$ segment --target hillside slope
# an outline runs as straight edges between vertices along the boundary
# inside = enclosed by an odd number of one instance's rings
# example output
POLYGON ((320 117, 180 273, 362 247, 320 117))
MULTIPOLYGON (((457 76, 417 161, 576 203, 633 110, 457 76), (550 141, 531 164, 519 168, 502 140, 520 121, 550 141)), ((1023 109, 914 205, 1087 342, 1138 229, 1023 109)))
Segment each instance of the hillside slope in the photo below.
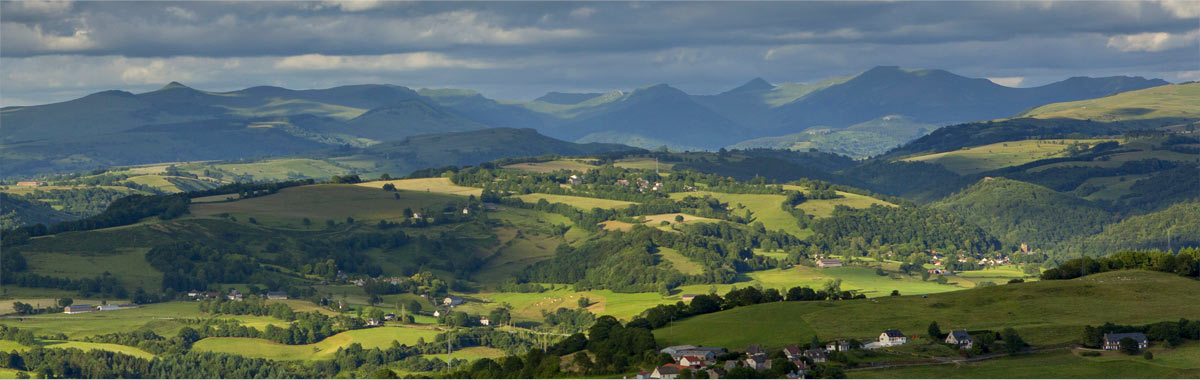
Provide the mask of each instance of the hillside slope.
POLYGON ((933 206, 957 215, 979 226, 1009 246, 1028 243, 1033 250, 1064 242, 1074 237, 1096 234, 1107 224, 1113 221, 1114 217, 1101 208, 1085 200, 1028 183, 1002 178, 987 178, 962 191, 933 204, 933 206))
POLYGON ((1168 85, 1120 93, 1114 95, 1092 99, 1043 105, 1020 113, 1015 117, 1029 117, 1042 119, 1057 118, 1084 119, 1103 121, 1166 118, 1178 118, 1195 119, 1200 117, 1200 82, 1190 82, 1185 84, 1168 85))

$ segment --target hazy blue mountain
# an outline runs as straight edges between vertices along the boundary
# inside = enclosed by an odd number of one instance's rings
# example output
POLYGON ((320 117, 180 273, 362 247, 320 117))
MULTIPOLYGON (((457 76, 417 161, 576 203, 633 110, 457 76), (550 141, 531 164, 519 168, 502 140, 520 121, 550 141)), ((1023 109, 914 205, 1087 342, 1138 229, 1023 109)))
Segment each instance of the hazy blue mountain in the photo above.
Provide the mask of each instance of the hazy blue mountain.
POLYGON ((604 93, 574 93, 554 92, 550 92, 534 100, 553 104, 570 105, 577 104, 602 95, 604 93))

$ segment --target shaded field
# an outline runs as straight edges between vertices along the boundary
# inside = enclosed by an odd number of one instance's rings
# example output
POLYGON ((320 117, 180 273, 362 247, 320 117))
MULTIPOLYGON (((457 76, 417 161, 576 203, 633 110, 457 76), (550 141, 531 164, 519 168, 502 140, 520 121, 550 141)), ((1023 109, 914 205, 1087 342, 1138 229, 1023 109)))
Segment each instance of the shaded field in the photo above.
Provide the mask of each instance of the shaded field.
MULTIPOLYGON (((838 191, 834 191, 842 198, 828 199, 808 199, 804 202, 796 206, 807 214, 818 218, 830 216, 836 206, 841 205, 857 209, 868 208, 874 204, 889 206, 895 206, 894 204, 868 196, 838 191)), ((809 189, 805 187, 792 185, 784 185, 783 189, 802 191, 807 193, 809 189)))
POLYGON ((264 180, 281 181, 293 178, 326 178, 347 173, 349 169, 321 160, 298 158, 290 158, 288 159, 274 159, 257 162, 247 163, 204 165, 185 165, 180 168, 198 175, 203 175, 205 169, 210 167, 214 169, 238 175, 249 175, 258 180, 264 180))
POLYGON ((947 169, 962 175, 973 174, 1050 158, 1063 157, 1068 146, 1075 143, 1085 143, 1091 146, 1098 143, 1112 140, 1100 139, 1057 139, 1055 140, 1031 140, 1011 141, 967 148, 954 151, 904 158, 903 161, 919 161, 941 165, 947 169))
MULTIPOLYGON (((119 332, 125 332, 146 329, 163 336, 175 336, 181 328, 190 324, 196 318, 212 317, 199 312, 198 303, 186 301, 171 302, 145 305, 139 308, 113 311, 67 314, 60 313, 29 316, 15 316, 11 315, 0 318, 0 324, 28 329, 39 335, 62 333, 67 335, 68 339, 75 340, 90 336, 119 332)), ((249 326, 263 327, 267 324, 285 325, 288 323, 270 317, 221 315, 221 319, 233 319, 249 326)), ((90 300, 76 300, 75 304, 99 304, 99 302, 90 300)), ((123 300, 107 300, 111 303, 124 302, 123 300)))
POLYGON ((626 158, 624 159, 620 159, 613 163, 614 166, 628 169, 643 170, 671 170, 675 165, 671 163, 657 162, 651 158, 626 158))
POLYGON ((366 221, 384 219, 405 219, 403 209, 418 210, 422 208, 462 200, 449 195, 416 191, 398 191, 394 192, 353 185, 310 185, 283 189, 275 194, 229 202, 194 204, 191 208, 191 214, 198 216, 212 216, 225 213, 238 217, 254 217, 260 222, 266 221, 301 228, 298 219, 311 218, 314 227, 325 228, 319 222, 326 220, 343 221, 348 217, 366 221))
POLYGON ((1057 118, 1087 119, 1101 121, 1167 118, 1200 118, 1200 110, 1196 106, 1200 101, 1200 84, 1194 83, 1168 85, 1121 93, 1101 98, 1051 104, 1037 107, 1022 113, 1017 117, 1032 117, 1044 119, 1057 118))
POLYGON ((1098 274, 1079 279, 1012 284, 919 296, 882 297, 869 299, 828 302, 782 302, 757 305, 689 318, 654 332, 661 345, 682 344, 741 346, 751 343, 765 344, 772 347, 808 342, 814 331, 823 340, 846 338, 873 340, 883 329, 898 329, 911 335, 923 333, 931 321, 937 321, 943 329, 998 330, 1009 327, 1016 329, 1032 345, 1062 344, 1077 341, 1084 325, 1099 325, 1104 323, 1135 324, 1177 320, 1182 317, 1200 315, 1200 282, 1170 274, 1140 271, 1119 271, 1098 274), (745 325, 740 334, 711 334, 712 328, 747 320, 747 315, 767 321, 745 325), (768 319, 777 316, 787 316, 786 320, 768 319), (812 329, 806 329, 797 320, 802 320, 812 329))
POLYGON ((31 272, 38 274, 61 278, 93 278, 99 274, 96 268, 102 268, 118 278, 126 288, 133 289, 140 287, 147 289, 152 289, 158 287, 162 279, 162 273, 145 261, 145 254, 149 249, 121 249, 115 254, 81 254, 77 252, 68 253, 37 251, 26 251, 22 253, 26 259, 31 272))
POLYGON ((635 203, 633 202, 575 196, 534 193, 515 196, 527 203, 537 203, 540 199, 544 199, 551 203, 562 203, 585 210, 590 210, 594 208, 603 208, 612 209, 623 208, 635 203))
POLYGON ((951 284, 943 285, 928 281, 921 281, 919 277, 893 275, 898 277, 898 280, 888 276, 878 276, 873 267, 851 266, 825 269, 803 266, 794 266, 786 269, 771 269, 746 273, 741 279, 733 284, 709 285, 693 285, 680 287, 686 293, 706 293, 715 287, 721 295, 734 287, 743 288, 747 286, 761 285, 765 288, 779 289, 784 292, 791 287, 806 286, 816 289, 823 288, 826 282, 837 279, 842 279, 841 290, 853 290, 864 294, 869 297, 889 296, 892 290, 897 290, 906 295, 915 294, 928 294, 962 290, 963 288, 951 284))
POLYGON ((388 326, 348 331, 331 336, 317 343, 305 345, 288 345, 276 343, 265 339, 220 337, 203 339, 193 344, 193 350, 238 354, 246 357, 288 361, 299 360, 318 360, 330 357, 340 348, 344 348, 353 343, 359 343, 365 349, 390 347, 393 340, 402 344, 415 345, 420 338, 431 342, 439 331, 416 328, 388 326))
POLYGON ((810 230, 800 228, 797 219, 789 213, 782 210, 780 206, 785 199, 784 195, 764 194, 732 194, 703 191, 693 192, 674 193, 670 194, 672 199, 681 199, 688 196, 699 196, 710 195, 724 202, 728 203, 735 213, 741 214, 748 210, 753 213, 754 221, 762 222, 768 230, 780 230, 802 238, 812 235, 810 230))
POLYGON ((1195 378, 1200 377, 1200 344, 1192 343, 1175 349, 1152 347, 1148 350, 1154 353, 1154 359, 1146 360, 1139 355, 1131 356, 1114 352, 1106 352, 1102 357, 1083 357, 1069 350, 1057 350, 1049 352, 1028 354, 970 363, 919 366, 874 370, 860 370, 846 372, 849 378, 1195 378))
POLYGON ((389 183, 393 185, 400 190, 405 190, 421 192, 427 192, 452 195, 456 195, 465 197, 469 195, 480 196, 482 189, 478 188, 459 186, 452 183, 449 178, 439 177, 434 178, 424 178, 378 181, 365 182, 356 184, 356 186, 381 189, 384 184, 389 183))
POLYGON ((677 270, 684 274, 703 274, 703 267, 698 263, 684 256, 674 249, 664 247, 660 247, 657 254, 664 260, 670 263, 677 270))
POLYGON ((542 310, 550 312, 562 307, 570 309, 578 308, 579 297, 587 297, 591 303, 588 310, 598 315, 611 315, 620 319, 627 320, 649 308, 660 304, 677 302, 678 297, 666 298, 657 293, 616 293, 606 290, 574 291, 567 285, 557 285, 554 289, 539 293, 514 293, 510 292, 488 293, 479 293, 472 296, 485 302, 469 302, 456 308, 474 314, 483 314, 506 303, 513 307, 512 314, 516 321, 542 321, 542 310))
POLYGON ((584 172, 598 167, 573 159, 561 159, 545 162, 529 162, 506 165, 502 168, 511 169, 515 169, 541 173, 547 173, 560 170, 579 171, 584 172))

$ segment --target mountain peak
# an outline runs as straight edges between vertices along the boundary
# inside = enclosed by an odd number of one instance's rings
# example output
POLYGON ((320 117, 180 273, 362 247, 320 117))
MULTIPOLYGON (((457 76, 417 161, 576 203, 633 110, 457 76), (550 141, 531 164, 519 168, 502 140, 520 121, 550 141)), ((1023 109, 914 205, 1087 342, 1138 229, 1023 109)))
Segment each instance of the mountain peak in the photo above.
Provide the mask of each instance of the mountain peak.
POLYGON ((191 88, 176 81, 172 81, 160 89, 160 91, 163 90, 173 89, 178 88, 191 89, 191 88))
POLYGON ((725 94, 743 93, 752 92, 768 91, 774 88, 774 86, 760 77, 757 77, 740 86, 725 92, 725 94))

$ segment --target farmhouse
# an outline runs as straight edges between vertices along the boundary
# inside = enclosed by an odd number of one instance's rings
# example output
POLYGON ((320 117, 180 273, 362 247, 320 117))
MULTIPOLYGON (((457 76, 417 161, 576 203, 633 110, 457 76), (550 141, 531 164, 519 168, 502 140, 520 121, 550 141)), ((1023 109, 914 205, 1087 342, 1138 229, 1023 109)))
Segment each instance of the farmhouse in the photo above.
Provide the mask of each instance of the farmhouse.
POLYGON ((432 315, 434 316, 432 317, 439 317, 441 316, 441 312, 439 310, 435 310, 432 315))
POLYGON ((842 267, 843 263, 837 259, 818 259, 816 263, 816 267, 823 268, 842 267))
POLYGON ((817 363, 822 363, 827 361, 828 357, 827 353, 820 349, 810 349, 805 351, 803 356, 809 358, 812 362, 817 363))
POLYGON ((838 341, 832 342, 826 345, 826 351, 832 352, 835 351, 849 351, 851 348, 849 342, 844 340, 840 340, 838 341))
POLYGON ((760 371, 772 368, 772 360, 766 359, 766 355, 757 355, 749 357, 745 360, 746 366, 755 370, 756 371, 760 371))
POLYGON ((682 366, 688 367, 699 368, 707 365, 712 362, 704 359, 700 357, 688 355, 682 357, 678 360, 678 364, 682 366))
POLYGON ((266 293, 267 299, 276 300, 287 300, 289 295, 285 292, 279 291, 273 291, 275 292, 270 292, 266 293))
POLYGON ((973 345, 973 340, 965 330, 953 330, 946 338, 945 343, 953 345, 966 349, 971 349, 973 345))
POLYGON ((1106 350, 1120 350, 1120 340, 1126 338, 1130 338, 1136 341, 1139 349, 1145 349, 1148 345, 1148 341, 1143 333, 1112 333, 1104 335, 1104 343, 1103 348, 1106 350))
POLYGON ((367 326, 370 327, 374 327, 383 326, 385 322, 372 318, 367 320, 367 326))
POLYGON ((392 321, 396 320, 396 314, 392 313, 388 313, 384 315, 384 320, 387 321, 392 321))
POLYGON ((479 323, 484 326, 489 326, 490 324, 490 320, 485 317, 481 318, 480 317, 479 323))
POLYGON ((97 311, 113 311, 120 310, 120 307, 117 305, 101 305, 96 308, 97 311))
POLYGON ((893 329, 889 329, 884 331, 880 336, 879 341, 880 345, 885 347, 905 344, 907 341, 907 337, 898 330, 893 329))
POLYGON ((703 360, 714 360, 717 355, 715 352, 708 350, 696 348, 677 351, 675 354, 671 355, 674 359, 679 360, 683 357, 687 356, 691 356, 699 358, 703 360))
POLYGON ((451 306, 451 307, 459 305, 463 303, 463 298, 456 296, 449 296, 443 299, 443 305, 446 306, 451 306))
POLYGON ((798 348, 798 347, 794 345, 791 345, 784 347, 783 352, 787 359, 793 361, 799 360, 803 355, 803 351, 798 348))
POLYGON ((234 300, 239 301, 243 300, 243 295, 237 290, 236 289, 232 289, 226 297, 230 300, 234 300))
POLYGON ((577 185, 582 183, 582 178, 576 175, 571 175, 568 180, 568 183, 572 185, 577 185))
POLYGON ((90 305, 72 305, 64 307, 64 313, 69 314, 92 312, 95 309, 90 305))
POLYGON ((650 374, 650 378, 655 379, 675 379, 679 374, 681 370, 685 368, 677 364, 665 364, 665 365, 658 367, 650 374))

